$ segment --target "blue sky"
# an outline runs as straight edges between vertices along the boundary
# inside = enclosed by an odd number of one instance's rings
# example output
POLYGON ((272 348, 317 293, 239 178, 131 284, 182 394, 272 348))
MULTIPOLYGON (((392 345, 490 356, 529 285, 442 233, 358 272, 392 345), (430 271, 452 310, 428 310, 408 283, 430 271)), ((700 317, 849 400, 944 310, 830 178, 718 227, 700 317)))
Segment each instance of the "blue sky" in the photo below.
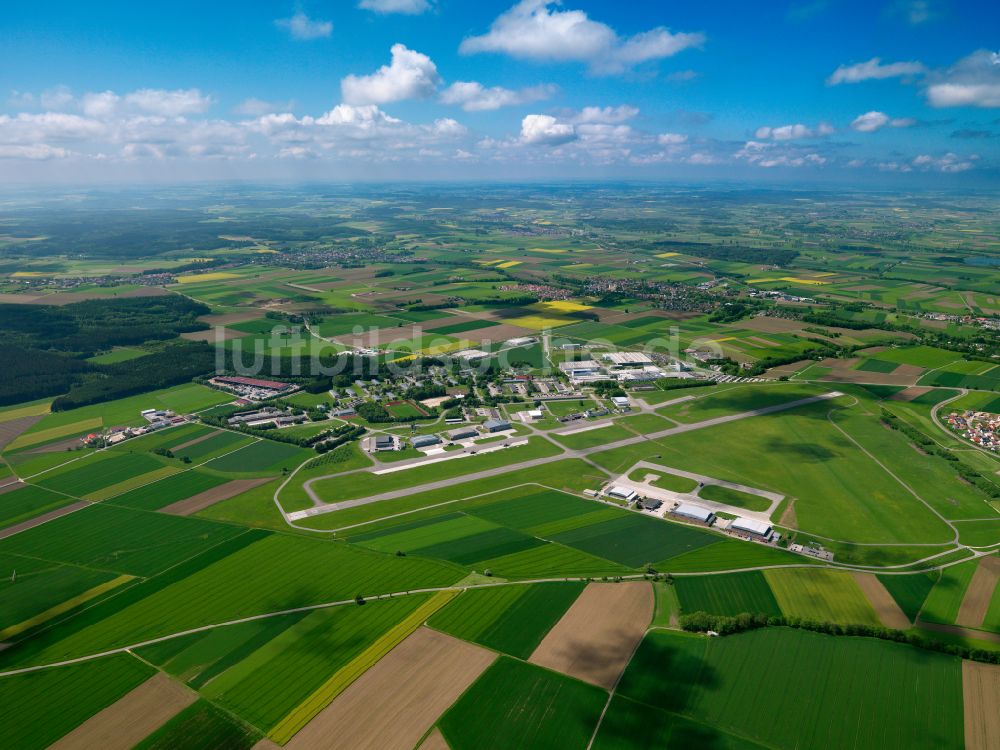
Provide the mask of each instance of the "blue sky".
POLYGON ((544 179, 549 178, 726 179, 981 184, 996 181, 1000 159, 1000 3, 929 0, 796 0, 792 2, 609 2, 594 0, 471 2, 452 0, 315 0, 297 3, 179 2, 165 3, 9 3, 0 18, 4 60, 0 72, 0 181, 60 182, 142 179, 544 179))

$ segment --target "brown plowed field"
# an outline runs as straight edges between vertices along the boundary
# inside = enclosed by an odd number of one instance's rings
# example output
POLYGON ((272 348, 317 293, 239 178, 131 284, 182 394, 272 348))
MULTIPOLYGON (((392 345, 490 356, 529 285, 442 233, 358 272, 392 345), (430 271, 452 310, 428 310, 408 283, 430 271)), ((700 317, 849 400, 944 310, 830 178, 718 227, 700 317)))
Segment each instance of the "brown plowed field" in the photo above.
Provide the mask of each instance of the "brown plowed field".
POLYGON ((654 606, 653 589, 647 581, 618 583, 591 583, 541 642, 529 659, 533 663, 555 670, 608 689, 612 688, 627 664, 636 646, 643 636, 653 616, 654 606))
POLYGON ((914 385, 925 369, 911 365, 899 365, 892 373, 883 373, 851 369, 860 361, 856 359, 823 359, 818 366, 831 368, 831 372, 819 380, 853 383, 865 383, 909 386, 914 385))
POLYGON ((479 676, 497 658, 494 653, 430 629, 420 628, 384 657, 353 683, 284 746, 290 750, 323 748, 333 750, 411 750, 440 716, 479 676))
POLYGON ((207 508, 216 503, 229 499, 260 485, 271 481, 271 477, 250 479, 234 480, 210 489, 193 496, 161 508, 160 512, 183 516, 191 515, 207 508))
POLYGON ((851 574, 871 604, 880 620, 886 627, 900 630, 904 630, 910 627, 911 623, 887 590, 874 574, 857 572, 851 574))
POLYGON ((962 666, 965 726, 965 742, 966 750, 995 750, 1000 747, 1000 666, 969 661, 964 661, 962 666))
POLYGON ((51 746, 49 750, 89 750, 94 747, 103 750, 127 750, 142 740, 198 698, 196 694, 163 674, 159 673, 137 687, 110 706, 96 714, 51 746))
POLYGON ((44 415, 38 415, 34 416, 27 416, 14 419, 4 422, 0 422, 0 450, 2 450, 22 433, 41 420, 44 415))
POLYGON ((994 556, 981 558, 961 604, 956 619, 956 625, 973 628, 978 628, 982 626, 994 592, 1000 579, 1000 557, 994 556))

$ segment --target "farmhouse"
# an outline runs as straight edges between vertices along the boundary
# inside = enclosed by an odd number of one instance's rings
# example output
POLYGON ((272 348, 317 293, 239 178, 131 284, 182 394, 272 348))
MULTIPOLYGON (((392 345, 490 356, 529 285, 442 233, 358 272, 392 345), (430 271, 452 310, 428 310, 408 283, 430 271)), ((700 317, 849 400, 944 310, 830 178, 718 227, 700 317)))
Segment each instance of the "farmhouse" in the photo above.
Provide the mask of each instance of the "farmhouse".
POLYGON ((686 520, 693 521, 709 526, 713 524, 716 519, 715 513, 703 507, 687 503, 681 503, 672 510, 670 514, 686 520))
POLYGON ((748 534, 754 537, 762 539, 766 541, 770 541, 774 535, 771 525, 761 521, 742 517, 738 517, 733 520, 729 526, 730 530, 748 534))
POLYGON ((421 435, 411 439, 411 445, 415 448, 427 447, 441 443, 440 437, 436 435, 421 435))
POLYGON ((508 421, 501 419, 491 419, 484 422, 483 427, 486 432, 491 433, 495 433, 505 431, 511 429, 511 425, 508 421))
POLYGON ((453 441, 472 438, 478 437, 478 433, 476 429, 471 427, 463 427, 450 431, 448 434, 449 439, 453 441))
POLYGON ((605 494, 610 497, 630 502, 636 498, 638 494, 635 490, 625 486, 615 485, 606 490, 605 494))

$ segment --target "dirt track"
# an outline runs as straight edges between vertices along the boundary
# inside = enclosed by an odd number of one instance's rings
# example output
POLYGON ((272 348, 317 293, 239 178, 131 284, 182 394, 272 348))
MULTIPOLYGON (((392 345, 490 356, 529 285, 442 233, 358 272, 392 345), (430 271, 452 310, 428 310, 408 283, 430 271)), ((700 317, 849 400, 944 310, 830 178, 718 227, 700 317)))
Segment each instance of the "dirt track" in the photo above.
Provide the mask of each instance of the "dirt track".
POLYGON ((908 618, 876 576, 870 573, 855 572, 851 574, 874 609, 880 621, 887 627, 902 630, 909 628, 911 624, 908 618))
POLYGON ((216 503, 229 499, 260 485, 271 481, 271 477, 261 478, 234 480, 161 508, 159 512, 182 516, 191 515, 207 508, 216 503))
POLYGON ((555 670, 608 689, 612 688, 627 664, 636 645, 643 636, 653 616, 654 604, 653 589, 647 581, 619 583, 591 583, 541 642, 528 661, 555 670))
POLYGON ((1000 666, 976 662, 964 661, 962 667, 965 726, 965 740, 966 750, 994 750, 1000 746, 1000 666))
POLYGON ((438 718, 475 680, 496 658, 495 653, 426 628, 420 628, 360 677, 285 745, 288 750, 312 749, 316 748, 354 750, 411 750, 438 718))
POLYGON ((995 555, 981 558, 959 609, 956 619, 956 625, 973 628, 978 628, 982 626, 994 592, 1000 579, 1000 558, 995 555))
POLYGON ((87 750, 94 747, 103 750, 127 750, 139 742, 197 699, 196 694, 163 674, 159 673, 128 693, 113 704, 96 714, 51 746, 49 750, 87 750))

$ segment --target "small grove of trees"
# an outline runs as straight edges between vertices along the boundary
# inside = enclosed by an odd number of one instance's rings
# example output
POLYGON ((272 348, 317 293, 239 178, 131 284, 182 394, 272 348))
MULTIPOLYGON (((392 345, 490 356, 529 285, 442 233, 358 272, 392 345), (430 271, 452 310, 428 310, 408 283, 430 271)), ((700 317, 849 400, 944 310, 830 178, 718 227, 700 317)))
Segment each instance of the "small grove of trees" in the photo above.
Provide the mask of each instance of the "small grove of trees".
POLYGON ((837 636, 852 636, 869 637, 911 645, 920 648, 949 654, 963 658, 986 663, 1000 664, 1000 652, 972 648, 962 645, 944 643, 915 633, 864 624, 841 624, 809 620, 805 618, 761 614, 741 613, 735 616, 714 615, 701 611, 679 616, 679 624, 683 630, 691 632, 714 632, 725 635, 766 627, 788 627, 837 636))

